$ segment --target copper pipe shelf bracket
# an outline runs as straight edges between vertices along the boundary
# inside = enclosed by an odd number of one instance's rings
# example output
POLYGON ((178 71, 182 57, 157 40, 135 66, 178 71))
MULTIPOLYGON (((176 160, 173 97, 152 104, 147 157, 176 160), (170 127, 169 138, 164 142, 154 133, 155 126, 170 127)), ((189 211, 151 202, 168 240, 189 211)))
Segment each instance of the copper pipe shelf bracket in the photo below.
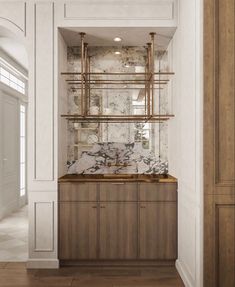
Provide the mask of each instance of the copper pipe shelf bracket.
POLYGON ((81 114, 84 115, 84 94, 83 96, 84 90, 84 43, 85 33, 81 32, 80 34, 81 40, 81 114))
POLYGON ((156 33, 152 32, 150 33, 151 39, 151 75, 152 73, 151 77, 151 81, 152 91, 151 89, 152 95, 151 100, 152 100, 151 104, 152 110, 152 116, 154 113, 154 88, 155 76, 154 72, 155 74, 155 51, 154 44, 155 46, 154 40, 154 36, 155 38, 156 33))

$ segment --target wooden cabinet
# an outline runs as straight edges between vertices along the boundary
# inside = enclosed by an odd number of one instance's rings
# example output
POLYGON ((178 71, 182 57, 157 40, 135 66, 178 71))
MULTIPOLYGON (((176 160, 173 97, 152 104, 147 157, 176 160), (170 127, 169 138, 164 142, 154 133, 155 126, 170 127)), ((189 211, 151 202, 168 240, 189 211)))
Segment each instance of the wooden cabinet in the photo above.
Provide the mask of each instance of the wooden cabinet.
POLYGON ((140 217, 139 240, 139 255, 141 259, 148 259, 171 260, 177 258, 177 232, 176 209, 176 202, 148 202, 146 203, 140 203, 140 217))
POLYGON ((160 184, 146 183, 140 183, 139 186, 139 200, 142 201, 154 202, 163 201, 171 201, 176 202, 177 198, 177 187, 176 183, 164 183, 160 184))
POLYGON ((165 183, 155 185, 151 183, 140 183, 139 186, 139 255, 140 259, 172 260, 177 258, 177 183, 165 183))
POLYGON ((151 183, 140 183, 139 187, 139 255, 140 259, 172 260, 177 259, 177 187, 177 183, 167 183, 155 185, 151 183))
POLYGON ((99 185, 100 193, 100 201, 113 201, 117 202, 122 201, 137 201, 138 199, 138 187, 137 183, 114 182, 112 183, 102 183, 99 185))
POLYGON ((60 185, 59 206, 59 258, 62 260, 90 260, 94 259, 105 260, 175 260, 177 256, 177 183, 162 184, 154 183, 100 183, 64 183, 60 185))
POLYGON ((88 183, 82 182, 76 183, 70 182, 72 183, 62 183, 60 184, 59 201, 85 201, 83 202, 97 201, 97 184, 92 183, 88 183))
POLYGON ((137 203, 112 203, 101 203, 100 206, 100 259, 137 259, 138 241, 138 234, 137 229, 138 225, 137 208, 137 203))
POLYGON ((64 202, 60 202, 59 207, 59 219, 60 223, 59 232, 59 258, 62 259, 78 260, 81 259, 93 259, 97 258, 97 228, 98 224, 97 213, 97 204, 95 203, 64 202))

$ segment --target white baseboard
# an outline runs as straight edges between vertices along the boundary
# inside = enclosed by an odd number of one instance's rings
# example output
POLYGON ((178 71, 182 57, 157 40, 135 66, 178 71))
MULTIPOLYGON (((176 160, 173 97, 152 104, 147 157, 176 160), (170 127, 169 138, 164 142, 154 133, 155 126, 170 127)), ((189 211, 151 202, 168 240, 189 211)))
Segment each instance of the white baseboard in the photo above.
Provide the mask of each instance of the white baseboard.
POLYGON ((29 259, 26 264, 27 269, 58 269, 59 267, 59 260, 57 259, 29 259))
POLYGON ((195 285, 191 282, 190 277, 184 267, 179 260, 178 258, 176 261, 176 268, 178 272, 179 273, 181 278, 183 281, 185 286, 188 287, 195 287, 195 285))

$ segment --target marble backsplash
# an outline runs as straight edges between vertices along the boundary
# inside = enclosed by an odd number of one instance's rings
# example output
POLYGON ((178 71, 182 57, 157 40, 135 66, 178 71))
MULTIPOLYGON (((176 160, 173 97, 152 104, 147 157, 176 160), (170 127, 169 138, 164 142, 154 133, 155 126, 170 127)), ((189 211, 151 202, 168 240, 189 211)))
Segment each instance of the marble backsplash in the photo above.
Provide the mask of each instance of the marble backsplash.
POLYGON ((91 150, 83 153, 79 159, 74 161, 68 161, 68 174, 115 174, 121 173, 128 174, 164 174, 168 173, 168 161, 157 157, 152 153, 142 148, 142 144, 133 142, 129 143, 123 143, 107 142, 105 143, 99 143, 95 144, 91 150))

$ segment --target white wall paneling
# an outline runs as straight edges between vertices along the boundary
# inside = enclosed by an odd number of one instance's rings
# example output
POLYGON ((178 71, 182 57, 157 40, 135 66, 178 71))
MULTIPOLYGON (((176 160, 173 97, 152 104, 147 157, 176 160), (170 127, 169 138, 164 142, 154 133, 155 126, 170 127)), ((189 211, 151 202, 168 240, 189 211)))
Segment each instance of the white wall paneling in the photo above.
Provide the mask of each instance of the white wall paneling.
POLYGON ((55 202, 52 201, 48 202, 35 202, 34 205, 34 232, 35 236, 34 245, 34 250, 35 252, 52 251, 54 250, 54 203, 55 202), (44 216, 41 215, 44 214, 44 216))
POLYGON ((46 265, 49 268, 58 268, 57 251, 57 192, 43 191, 38 192, 34 191, 29 193, 29 238, 30 236, 29 247, 30 253, 28 263, 28 268, 45 268, 46 265))
POLYGON ((203 221, 202 212, 203 208, 202 199, 202 135, 203 131, 202 120, 202 108, 203 90, 202 77, 203 73, 202 68, 202 36, 203 2, 195 0, 191 1, 185 0, 179 1, 179 24, 173 40, 173 69, 176 73, 173 85, 174 93, 172 99, 173 112, 176 116, 174 120, 169 122, 169 169, 170 173, 178 178, 178 253, 177 268, 181 275, 186 286, 198 287, 202 285, 202 268, 203 264, 202 255, 202 231, 203 221))
POLYGON ((78 27, 82 26, 93 27, 100 27, 105 26, 113 27, 117 26, 122 27, 176 27, 177 25, 178 17, 177 12, 178 0, 150 0, 146 1, 138 0, 128 2, 124 0, 119 1, 111 0, 105 0, 101 1, 95 0, 89 1, 80 0, 76 1, 59 1, 55 5, 57 9, 58 18, 62 27, 78 27))
POLYGON ((132 2, 131 6, 129 2, 121 0, 119 1, 113 1, 107 0, 99 1, 99 5, 97 5, 97 1, 91 1, 81 0, 68 3, 64 3, 64 19, 78 19, 91 20, 104 19, 108 20, 117 19, 134 19, 141 20, 139 19, 150 20, 173 20, 175 15, 174 14, 175 10, 174 3, 176 1, 155 1, 157 0, 144 1, 136 0, 132 2), (86 11, 86 13, 83 12, 86 11))
POLYGON ((24 43, 27 50, 29 61, 29 79, 28 96, 29 100, 28 113, 28 140, 27 163, 28 177, 27 184, 29 195, 29 255, 28 266, 31 268, 58 268, 57 251, 57 178, 55 178, 57 160, 54 156, 56 145, 54 140, 56 132, 55 120, 55 115, 57 121, 57 113, 54 112, 54 103, 55 103, 54 90, 54 3, 50 1, 27 1, 25 6, 25 1, 0 1, 0 13, 4 10, 6 20, 0 17, 0 28, 5 32, 11 31, 6 36, 13 37, 24 43), (19 26, 19 22, 17 19, 23 19, 25 28, 19 26), (15 24, 13 17, 17 12, 17 17, 15 24), (20 9, 20 7, 25 7, 25 9, 20 9))
POLYGON ((35 151, 34 168, 35 168, 34 173, 35 180, 49 181, 54 179, 54 103, 54 25, 54 3, 35 3, 35 82, 34 80, 35 87, 35 91, 34 95, 35 99, 35 114, 34 112, 35 122, 34 133, 35 137, 34 142, 35 151))

